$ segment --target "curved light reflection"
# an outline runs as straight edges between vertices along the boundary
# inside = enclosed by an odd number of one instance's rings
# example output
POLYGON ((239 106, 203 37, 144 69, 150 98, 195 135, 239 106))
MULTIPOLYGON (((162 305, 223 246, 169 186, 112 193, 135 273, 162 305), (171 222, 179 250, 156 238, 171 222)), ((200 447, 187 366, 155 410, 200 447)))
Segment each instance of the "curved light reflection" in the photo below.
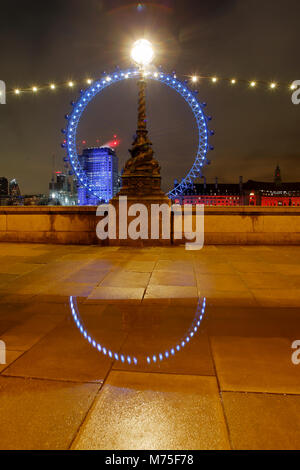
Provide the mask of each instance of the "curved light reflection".
MULTIPOLYGON (((206 310, 206 298, 204 298, 201 307, 201 301, 199 299, 195 316, 191 326, 187 332, 178 343, 163 353, 161 352, 143 356, 142 355, 141 362, 157 364, 174 356, 184 348, 188 344, 189 344, 198 332, 206 310)), ((138 365, 138 359, 130 355, 122 354, 113 351, 97 342, 87 331, 81 319, 77 303, 76 297, 70 296, 69 302, 72 316, 77 327, 84 338, 94 348, 100 353, 110 358, 123 363, 127 363, 131 365, 138 365)))

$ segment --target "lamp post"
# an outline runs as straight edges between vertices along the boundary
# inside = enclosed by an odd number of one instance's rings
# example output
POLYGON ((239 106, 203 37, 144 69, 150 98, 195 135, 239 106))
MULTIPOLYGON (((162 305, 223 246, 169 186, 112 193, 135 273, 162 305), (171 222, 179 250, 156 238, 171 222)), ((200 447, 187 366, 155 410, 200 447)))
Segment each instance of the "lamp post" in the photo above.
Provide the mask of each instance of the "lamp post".
POLYGON ((131 54, 132 59, 139 67, 140 77, 138 81, 139 94, 138 95, 138 119, 136 135, 130 151, 131 157, 126 163, 122 177, 122 188, 119 195, 146 197, 155 196, 165 196, 161 190, 161 184, 160 165, 154 158, 154 153, 152 148, 152 144, 148 136, 146 113, 146 67, 150 65, 154 57, 154 51, 150 42, 145 39, 141 39, 134 44, 131 54))
POLYGON ((132 155, 137 153, 133 150, 137 150, 135 143, 152 145, 148 138, 147 124, 146 117, 146 80, 145 78, 146 68, 152 61, 154 57, 154 51, 150 42, 144 39, 141 39, 134 44, 131 54, 133 61, 139 66, 140 72, 140 78, 138 82, 139 91, 138 112, 137 137, 133 145, 132 151, 130 152, 132 155))
POLYGON ((155 236, 152 240, 152 211, 153 205, 161 207, 165 205, 171 206, 171 202, 161 189, 161 181, 160 166, 157 160, 154 159, 154 154, 151 141, 149 140, 147 127, 146 110, 146 68, 151 62, 154 56, 154 52, 150 42, 144 39, 136 42, 133 47, 131 55, 132 58, 139 68, 138 93, 138 118, 136 134, 131 148, 129 152, 131 156, 126 163, 124 169, 122 176, 122 187, 120 191, 110 202, 115 208, 117 216, 117 240, 110 240, 110 245, 140 246, 165 246, 171 244, 170 239, 166 239, 162 237, 162 212, 159 216, 159 239, 155 236), (140 214, 140 227, 143 227, 148 233, 145 239, 145 232, 140 239, 131 239, 123 225, 125 222, 128 228, 134 219, 130 215, 130 210, 134 205, 136 211, 136 205, 143 206, 143 209, 140 214), (124 213, 126 209, 128 217, 124 218, 124 213))

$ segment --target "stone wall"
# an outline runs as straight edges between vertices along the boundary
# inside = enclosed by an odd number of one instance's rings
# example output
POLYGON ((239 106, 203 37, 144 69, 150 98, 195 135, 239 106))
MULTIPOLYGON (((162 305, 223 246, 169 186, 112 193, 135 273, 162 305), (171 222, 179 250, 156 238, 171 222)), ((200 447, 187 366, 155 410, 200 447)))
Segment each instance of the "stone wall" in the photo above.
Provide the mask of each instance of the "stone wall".
POLYGON ((99 241, 96 235, 96 227, 97 221, 95 208, 91 207, 0 207, 0 241, 38 243, 71 244, 98 244, 99 241))
POLYGON ((215 207, 215 208, 205 208, 205 244, 210 245, 285 245, 289 244, 300 245, 300 207, 273 207, 269 208, 261 207, 215 207))
MULTIPOLYGON (((96 217, 96 209, 92 207, 0 207, 0 241, 7 242, 47 243, 60 244, 107 244, 107 242, 101 242, 96 235, 96 225, 100 219, 96 217)), ((244 244, 273 245, 300 244, 300 207, 269 208, 255 207, 221 208, 205 208, 205 244, 244 244)), ((176 240, 174 244, 180 244, 184 242, 176 240)))

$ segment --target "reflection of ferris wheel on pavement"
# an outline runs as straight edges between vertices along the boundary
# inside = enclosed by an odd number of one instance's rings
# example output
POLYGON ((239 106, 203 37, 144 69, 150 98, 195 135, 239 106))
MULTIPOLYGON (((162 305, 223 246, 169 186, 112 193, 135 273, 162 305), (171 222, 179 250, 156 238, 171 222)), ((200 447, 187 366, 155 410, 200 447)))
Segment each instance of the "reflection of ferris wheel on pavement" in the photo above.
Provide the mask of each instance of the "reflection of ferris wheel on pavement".
MULTIPOLYGON (((92 83, 90 87, 81 91, 81 95, 76 103, 72 103, 73 107, 71 114, 66 116, 68 122, 67 129, 62 132, 67 136, 63 146, 67 152, 67 161, 71 166, 78 181, 92 196, 97 197, 99 201, 103 200, 103 195, 99 189, 92 185, 80 163, 77 151, 77 131, 80 120, 89 103, 106 88, 114 84, 124 80, 138 78, 141 72, 137 69, 130 69, 122 71, 118 71, 110 75, 106 75, 100 79, 92 83)), ((207 157, 208 151, 213 149, 209 144, 209 137, 215 133, 208 129, 208 121, 212 119, 204 113, 205 103, 201 103, 197 98, 197 92, 192 91, 187 85, 187 82, 182 82, 177 79, 175 75, 167 74, 161 71, 145 72, 147 79, 158 81, 168 86, 180 94, 190 107, 195 118, 197 126, 199 139, 198 147, 195 159, 192 167, 185 178, 181 181, 179 185, 167 194, 171 199, 179 195, 193 184, 196 178, 202 177, 202 170, 205 165, 210 163, 207 157)))
POLYGON ((165 351, 157 352, 150 352, 148 351, 141 355, 139 359, 133 355, 129 355, 110 350, 108 345, 104 346, 102 342, 101 345, 87 330, 80 315, 76 297, 71 296, 69 299, 69 303, 72 316, 76 326, 83 337, 95 350, 107 357, 115 361, 132 365, 137 366, 139 362, 149 364, 158 364, 171 358, 182 351, 195 337, 199 332, 206 310, 206 305, 207 301, 205 297, 198 300, 196 312, 193 320, 188 331, 172 346, 165 351))

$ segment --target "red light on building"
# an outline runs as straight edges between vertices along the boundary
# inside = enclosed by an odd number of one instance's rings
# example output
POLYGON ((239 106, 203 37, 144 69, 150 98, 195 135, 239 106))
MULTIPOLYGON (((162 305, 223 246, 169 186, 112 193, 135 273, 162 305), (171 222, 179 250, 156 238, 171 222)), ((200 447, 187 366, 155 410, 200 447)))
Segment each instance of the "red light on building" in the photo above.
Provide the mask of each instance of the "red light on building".
POLYGON ((263 196, 261 201, 261 205, 265 207, 299 207, 300 205, 300 197, 292 196, 290 197, 286 196, 263 196))
POLYGON ((121 141, 119 140, 115 137, 115 139, 109 142, 108 145, 109 147, 114 148, 118 147, 119 146, 121 141))
MULTIPOLYGON (((183 196, 181 200, 181 204, 186 205, 188 204, 193 205, 218 206, 228 207, 239 206, 242 204, 242 197, 233 195, 232 196, 228 195, 201 195, 199 196, 183 196)), ((179 198, 177 201, 179 202, 179 198)))
POLYGON ((254 192, 251 192, 249 196, 249 205, 253 206, 257 206, 257 198, 254 192))

